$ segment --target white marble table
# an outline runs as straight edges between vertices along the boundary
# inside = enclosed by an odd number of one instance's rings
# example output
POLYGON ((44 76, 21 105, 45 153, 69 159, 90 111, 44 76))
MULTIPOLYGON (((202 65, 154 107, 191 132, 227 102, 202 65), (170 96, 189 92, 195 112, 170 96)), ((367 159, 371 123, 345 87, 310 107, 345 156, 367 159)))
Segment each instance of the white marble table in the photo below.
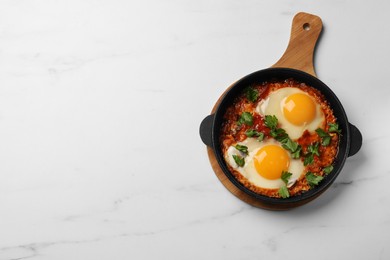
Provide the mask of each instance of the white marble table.
POLYGON ((0 1, 0 260, 23 259, 51 260, 88 259, 318 259, 390 259, 390 133, 389 129, 390 95, 389 79, 390 31, 389 1, 270 1, 123 1, 10 1, 0 1), (283 53, 288 42, 292 17, 300 10, 318 15, 323 19, 324 30, 317 49, 315 62, 318 76, 333 89, 342 102, 350 120, 362 131, 364 142, 360 152, 349 159, 337 180, 325 194, 305 206, 285 212, 272 212, 251 207, 230 194, 218 180, 210 167, 205 148, 198 135, 199 124, 226 87, 246 74, 272 65, 283 53))

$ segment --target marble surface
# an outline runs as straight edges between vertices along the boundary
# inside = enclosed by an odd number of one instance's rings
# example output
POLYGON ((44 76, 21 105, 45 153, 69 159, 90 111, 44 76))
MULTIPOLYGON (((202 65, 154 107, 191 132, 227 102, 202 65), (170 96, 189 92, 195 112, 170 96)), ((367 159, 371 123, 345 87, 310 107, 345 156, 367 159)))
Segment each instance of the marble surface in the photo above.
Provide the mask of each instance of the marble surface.
POLYGON ((89 1, 7 0, 0 3, 0 260, 37 259, 262 259, 390 259, 390 223, 390 137, 388 115, 390 111, 390 88, 387 81, 390 55, 390 1, 339 0, 335 1, 284 0, 278 1, 183 1, 167 0, 127 1, 123 0, 89 1), (200 121, 208 114, 217 98, 234 81, 251 72, 268 67, 278 60, 287 46, 292 18, 300 10, 321 16, 325 26, 315 56, 317 75, 332 88, 342 102, 351 122, 361 130, 365 139, 361 151, 349 159, 336 181, 326 193, 305 206, 285 212, 272 212, 251 207, 230 194, 217 179, 210 166, 205 148, 198 135, 200 121))

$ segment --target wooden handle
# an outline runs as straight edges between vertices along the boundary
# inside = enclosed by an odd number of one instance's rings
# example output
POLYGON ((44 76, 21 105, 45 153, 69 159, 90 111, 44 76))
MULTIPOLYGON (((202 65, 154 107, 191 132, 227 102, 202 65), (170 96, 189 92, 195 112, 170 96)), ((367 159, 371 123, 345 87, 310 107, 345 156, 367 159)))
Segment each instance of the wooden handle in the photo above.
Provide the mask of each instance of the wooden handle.
POLYGON ((281 58, 271 67, 280 67, 297 69, 308 73, 314 76, 316 76, 313 63, 313 57, 315 46, 321 32, 322 28, 322 23, 321 19, 317 16, 310 14, 301 12, 295 15, 293 19, 291 32, 290 39, 288 46, 285 52, 281 58))

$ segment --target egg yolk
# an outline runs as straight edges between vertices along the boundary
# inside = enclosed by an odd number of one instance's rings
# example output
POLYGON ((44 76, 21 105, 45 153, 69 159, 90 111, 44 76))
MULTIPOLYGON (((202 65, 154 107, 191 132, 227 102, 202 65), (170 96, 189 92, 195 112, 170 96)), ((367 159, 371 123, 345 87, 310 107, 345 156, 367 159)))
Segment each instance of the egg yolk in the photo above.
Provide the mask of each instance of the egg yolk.
POLYGON ((286 119, 291 123, 295 125, 300 126, 310 123, 314 119, 316 115, 316 106, 312 98, 305 94, 300 93, 296 93, 291 95, 286 98, 283 107, 283 112, 286 119))
POLYGON ((290 162, 288 154, 282 147, 275 145, 267 145, 258 150, 258 151, 254 157, 254 165, 257 172, 263 177, 267 179, 271 179, 271 180, 280 178, 283 171, 287 171, 289 166, 290 162))

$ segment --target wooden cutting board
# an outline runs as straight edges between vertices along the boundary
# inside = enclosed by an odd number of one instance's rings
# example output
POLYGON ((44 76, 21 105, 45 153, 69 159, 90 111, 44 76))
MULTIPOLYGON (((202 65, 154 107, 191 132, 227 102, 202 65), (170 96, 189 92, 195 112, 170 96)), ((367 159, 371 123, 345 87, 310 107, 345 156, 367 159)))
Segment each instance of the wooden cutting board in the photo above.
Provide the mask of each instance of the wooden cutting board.
MULTIPOLYGON (((288 46, 281 58, 271 67, 276 68, 276 67, 291 68, 300 70, 310 74, 316 77, 313 62, 314 51, 316 43, 322 30, 322 22, 319 17, 311 14, 300 12, 293 17, 292 26, 290 38, 288 46)), ((221 182, 230 192, 241 200, 253 206, 266 209, 279 210, 284 210, 294 207, 294 205, 269 205, 255 199, 239 189, 228 179, 219 165, 212 149, 208 147, 207 151, 210 163, 216 175, 221 182)), ((212 110, 212 114, 215 113, 216 109, 225 93, 223 93, 214 106, 212 110)), ((226 91, 232 87, 230 86, 226 91)))

